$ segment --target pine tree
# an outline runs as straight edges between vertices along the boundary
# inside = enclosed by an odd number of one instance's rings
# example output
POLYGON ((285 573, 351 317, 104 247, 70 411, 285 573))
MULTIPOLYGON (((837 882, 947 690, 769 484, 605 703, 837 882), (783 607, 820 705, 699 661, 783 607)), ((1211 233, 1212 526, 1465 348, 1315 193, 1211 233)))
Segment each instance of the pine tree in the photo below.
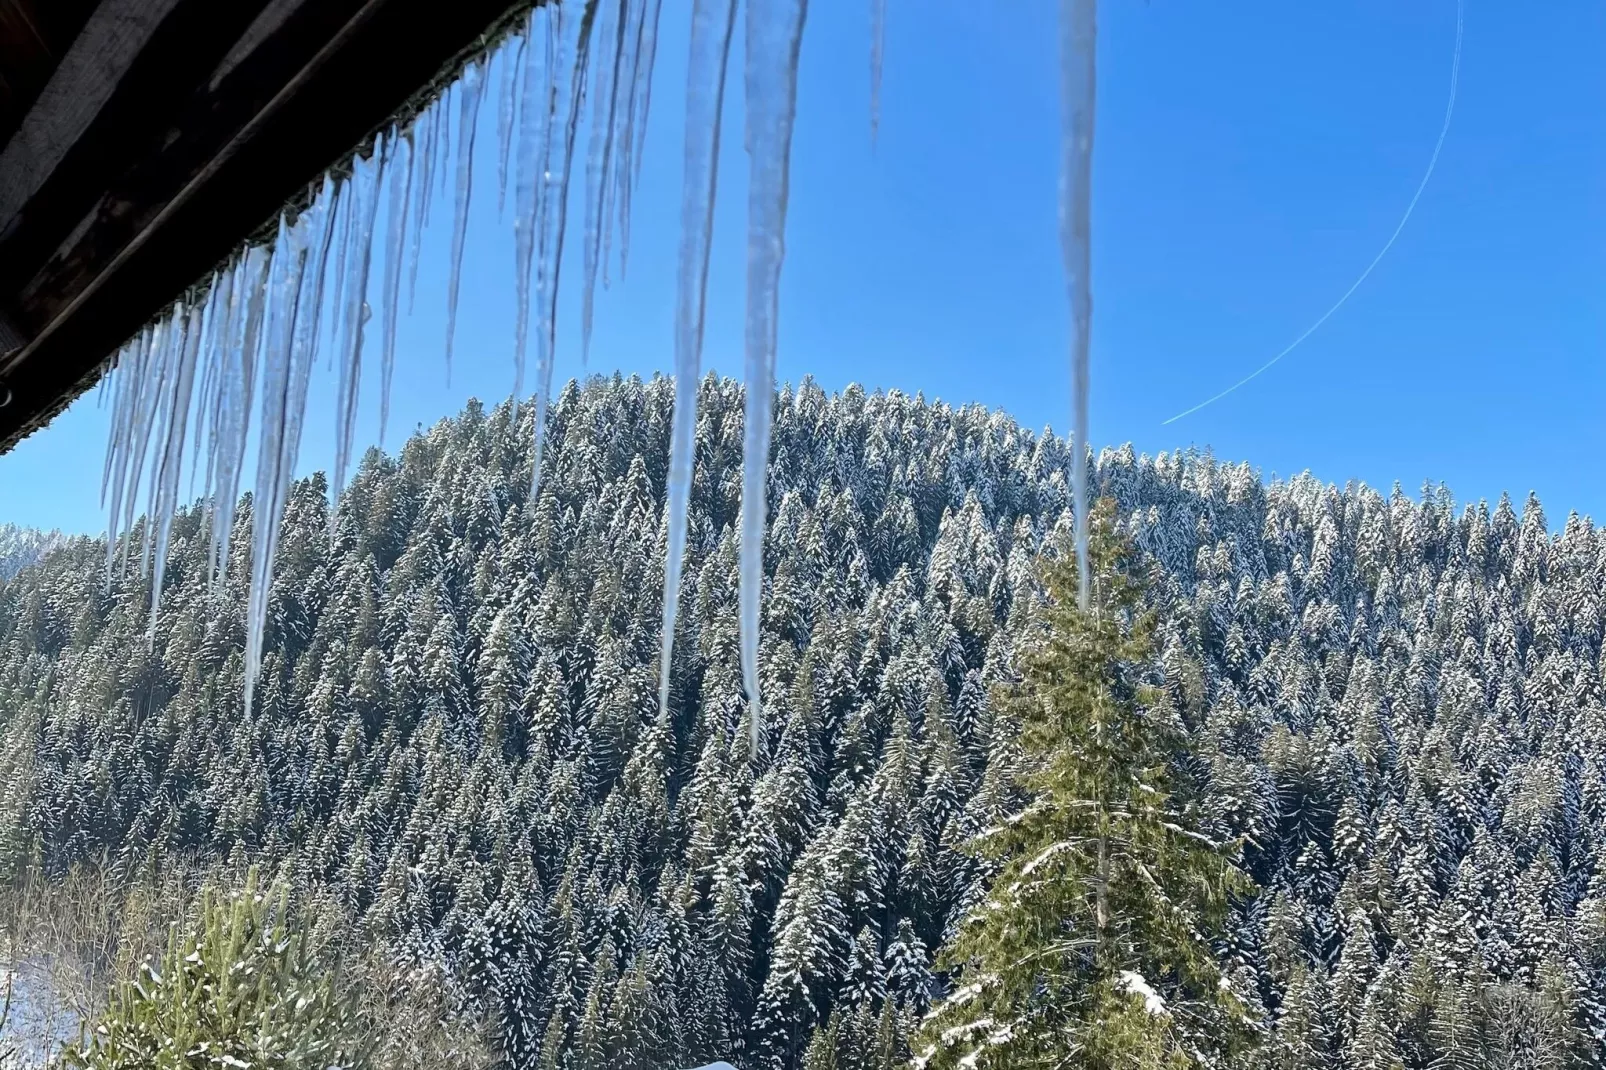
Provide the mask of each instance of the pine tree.
POLYGON ((1034 798, 1026 809, 977 842, 977 850, 1001 863, 988 900, 943 955, 957 986, 921 1033, 921 1056, 933 1067, 1182 1067, 1205 1064, 1215 1054, 1231 1056, 1246 1045, 1248 1023, 1202 935, 1220 927, 1230 895, 1246 886, 1221 847, 1191 829, 1171 794, 1168 766, 1180 747, 1175 731, 1137 679, 1151 656, 1152 616, 1145 612, 1131 551, 1115 534, 1109 503, 1102 503, 1092 542, 1095 601, 1091 613, 1075 608, 1075 568, 1063 559, 1047 564, 1043 578, 1048 593, 1039 640, 1021 658, 1021 681, 1008 698, 1032 766, 1022 781, 1034 798))

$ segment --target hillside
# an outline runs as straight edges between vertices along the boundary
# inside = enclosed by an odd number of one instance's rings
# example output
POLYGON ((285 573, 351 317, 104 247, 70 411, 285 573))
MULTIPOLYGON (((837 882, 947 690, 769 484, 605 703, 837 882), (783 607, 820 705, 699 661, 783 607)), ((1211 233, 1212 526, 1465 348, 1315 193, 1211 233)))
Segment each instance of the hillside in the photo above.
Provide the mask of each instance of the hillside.
MULTIPOLYGON (((879 1070, 932 991, 929 956, 983 885, 960 842, 1011 813, 1012 726, 994 711, 988 689, 1007 676, 1035 594, 1034 561, 1066 528, 1068 447, 979 408, 952 409, 905 396, 785 390, 776 404, 762 655, 766 749, 749 764, 737 648, 736 569, 742 394, 733 383, 705 380, 670 717, 659 716, 656 674, 670 383, 614 380, 567 388, 552 412, 539 500, 528 501, 531 412, 475 407, 411 440, 396 459, 370 452, 331 520, 324 481, 302 481, 289 502, 257 706, 247 716, 239 698, 249 539, 236 535, 222 582, 209 586, 203 514, 179 517, 153 643, 137 543, 108 591, 105 546, 79 540, 0 586, 0 862, 13 871, 34 857, 51 872, 100 858, 131 875, 168 858, 275 861, 410 957, 445 963, 511 1066, 798 1066, 812 1033, 834 1010, 852 1038, 841 1066, 879 1070)), ((1264 891, 1238 907, 1223 958, 1264 1014, 1273 1066, 1600 1066, 1606 1034, 1606 692, 1602 692, 1606 537, 1575 517, 1553 538, 1537 502, 1460 510, 1442 489, 1416 500, 1302 479, 1274 484, 1205 456, 1135 457, 1129 448, 1100 455, 1094 481, 1155 568, 1151 594, 1163 617, 1155 676, 1191 731, 1211 831, 1245 837, 1244 865, 1264 891)))

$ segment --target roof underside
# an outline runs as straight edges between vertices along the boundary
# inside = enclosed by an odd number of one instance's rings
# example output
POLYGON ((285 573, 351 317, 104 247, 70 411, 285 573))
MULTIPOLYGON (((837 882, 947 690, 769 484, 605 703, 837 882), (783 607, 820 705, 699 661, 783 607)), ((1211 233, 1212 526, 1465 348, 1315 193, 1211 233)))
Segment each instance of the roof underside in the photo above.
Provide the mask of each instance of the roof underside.
POLYGON ((40 426, 97 379, 109 354, 384 126, 415 108, 467 58, 481 50, 528 0, 0 0, 0 403, 0 453, 40 426))

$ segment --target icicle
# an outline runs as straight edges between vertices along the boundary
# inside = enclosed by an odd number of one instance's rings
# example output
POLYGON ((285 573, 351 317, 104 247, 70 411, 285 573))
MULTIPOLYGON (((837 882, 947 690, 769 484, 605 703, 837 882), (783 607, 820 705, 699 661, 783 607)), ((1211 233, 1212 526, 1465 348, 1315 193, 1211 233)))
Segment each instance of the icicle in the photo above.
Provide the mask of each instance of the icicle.
POLYGON ((383 285, 382 310, 381 390, 379 436, 382 443, 387 428, 394 367, 394 357, 407 231, 407 214, 411 196, 417 151, 411 135, 398 138, 393 131, 392 140, 393 151, 406 153, 405 165, 397 163, 394 155, 389 169, 389 200, 383 285))
POLYGON ((113 410, 112 426, 103 478, 102 503, 108 510, 107 553, 107 585, 112 583, 120 532, 124 530, 122 522, 124 497, 142 395, 150 386, 149 366, 153 347, 158 339, 159 323, 148 327, 126 347, 119 363, 119 378, 113 410))
POLYGON ((621 69, 623 65, 628 23, 622 0, 602 0, 602 28, 598 53, 596 97, 592 113, 585 176, 585 203, 582 296, 582 365, 588 364, 594 312, 594 299, 603 247, 603 234, 609 222, 607 211, 608 193, 611 188, 611 169, 614 164, 615 126, 621 69))
POLYGON ((195 369, 205 326, 204 317, 207 309, 215 309, 215 301, 209 301, 204 305, 194 306, 189 312, 183 332, 183 344, 175 348, 178 364, 174 374, 170 413, 156 477, 152 484, 151 511, 147 526, 155 528, 151 597, 151 616, 147 640, 154 649, 158 612, 173 520, 177 510, 179 480, 190 410, 195 369))
POLYGON ((1060 232, 1072 314, 1073 442, 1073 497, 1079 606, 1085 611, 1090 608, 1091 586, 1088 557, 1089 351, 1092 310, 1090 256, 1091 164, 1094 138, 1096 75, 1096 0, 1061 0, 1062 129, 1062 172, 1060 188, 1060 232))
MULTIPOLYGON (((237 258, 228 270, 222 282, 223 290, 211 321, 212 327, 204 344, 208 366, 207 384, 200 403, 206 427, 204 439, 206 461, 202 479, 202 490, 206 500, 210 528, 207 563, 209 589, 216 571, 212 553, 217 539, 218 504, 214 493, 216 469, 223 422, 227 417, 224 408, 230 381, 231 346, 240 314, 244 258, 237 258)), ((192 479, 200 465, 197 457, 192 463, 192 479)), ((199 451, 203 444, 203 436, 196 434, 196 446, 199 451)))
MULTIPOLYGON (((127 534, 123 543, 122 575, 126 577, 133 544, 134 525, 146 453, 154 431, 164 417, 163 402, 169 388, 169 376, 175 363, 169 354, 178 342, 181 305, 164 320, 158 322, 139 398, 139 405, 133 414, 130 430, 132 450, 127 471, 127 481, 123 494, 123 529, 127 534)), ((143 535, 141 542, 149 545, 143 535)))
POLYGON ((233 273, 231 268, 225 271, 215 271, 207 288, 207 301, 204 314, 206 336, 201 340, 200 357, 204 362, 197 401, 194 410, 195 425, 189 465, 189 481, 187 498, 194 499, 195 486, 200 470, 200 458, 205 439, 203 432, 208 431, 208 419, 213 412, 218 368, 216 340, 219 328, 220 308, 225 306, 227 288, 232 281, 233 273))
MULTIPOLYGON (((348 254, 356 240, 355 234, 358 224, 351 197, 341 197, 334 206, 332 220, 334 239, 333 251, 334 263, 332 300, 337 309, 342 306, 343 290, 347 276, 347 264, 348 254)), ((353 176, 342 180, 342 187, 348 186, 353 181, 358 163, 353 161, 353 176)), ((337 347, 330 347, 329 366, 334 366, 337 347)))
MULTIPOLYGON (((640 0, 631 6, 640 11, 636 43, 633 49, 633 68, 628 80, 629 96, 625 120, 620 129, 618 150, 622 155, 616 178, 617 223, 620 241, 620 275, 624 275, 627 267, 631 210, 634 189, 639 185, 640 166, 650 104, 661 4, 661 0, 640 0)), ((605 247, 604 264, 608 260, 605 247)))
POLYGON ((416 296, 417 275, 422 235, 427 220, 433 170, 433 153, 435 148, 434 125, 437 119, 438 108, 430 107, 416 120, 408 136, 412 147, 413 165, 409 175, 410 186, 418 192, 408 191, 412 217, 410 228, 407 272, 408 278, 408 312, 412 313, 416 296))
POLYGON ((223 380, 219 393, 218 433, 209 491, 214 513, 209 551, 214 583, 226 573, 239 494, 239 485, 248 439, 259 355, 262 345, 272 259, 268 248, 259 246, 248 249, 240 268, 240 280, 228 335, 223 380))
POLYGON ((277 545, 298 449, 316 340, 325 264, 333 227, 331 197, 321 198, 288 229, 281 220, 280 239, 276 242, 273 291, 269 296, 270 330, 267 346, 258 469, 253 508, 252 578, 246 624, 245 709, 250 712, 259 668, 277 545))
MULTIPOLYGON (((538 382, 535 400, 535 426, 530 499, 533 503, 538 492, 546 422, 555 357, 558 301, 574 150, 582 106, 593 22, 589 6, 581 15, 571 53, 562 6, 548 8, 557 39, 564 51, 562 59, 551 67, 554 72, 568 70, 567 98, 554 99, 554 119, 561 109, 566 115, 561 153, 554 179, 551 138, 547 142, 546 187, 538 214, 541 242, 536 265, 537 292, 540 296, 541 321, 538 339, 538 382)), ((561 79, 554 77, 554 85, 562 86, 561 79)))
POLYGON ((887 13, 887 0, 871 0, 870 106, 870 131, 872 147, 876 144, 880 119, 882 82, 885 42, 885 28, 887 13))
POLYGON ((472 163, 478 114, 482 95, 481 73, 477 65, 471 64, 465 70, 461 84, 456 177, 451 253, 451 264, 447 290, 447 318, 445 356, 447 382, 449 387, 458 302, 461 270, 468 223, 472 181, 472 163))
POLYGON ((499 87, 498 125, 498 216, 505 211, 509 159, 511 155, 515 128, 519 81, 528 34, 519 34, 516 46, 506 44, 499 54, 504 61, 499 64, 501 79, 499 87))
POLYGON ((747 150, 750 158, 746 332, 746 395, 740 561, 741 658, 744 684, 750 701, 753 757, 758 755, 763 724, 758 674, 759 612, 763 580, 763 556, 767 498, 765 488, 773 405, 779 282, 783 261, 791 141, 796 109, 797 67, 808 0, 748 0, 746 50, 747 150))
POLYGON ((715 205, 724 90, 735 17, 735 0, 694 0, 686 105, 684 165, 675 334, 675 391, 668 484, 667 539, 660 667, 660 709, 667 709, 694 456, 697 405, 704 326, 707 278, 715 205))
POLYGON ((532 12, 527 34, 528 46, 522 76, 522 102, 519 109, 518 166, 515 195, 514 245, 515 265, 515 397, 522 394, 529 331, 531 278, 535 247, 538 240, 537 228, 551 120, 549 74, 551 45, 550 22, 547 31, 545 49, 538 50, 534 45, 535 19, 543 11, 532 12))
POLYGON ((336 407, 336 448, 332 482, 331 531, 335 522, 351 459, 359 395, 362 351, 368 306, 367 295, 372 256, 373 236, 386 160, 394 150, 394 140, 382 140, 368 162, 357 161, 343 199, 350 202, 349 215, 353 222, 354 249, 347 267, 348 273, 337 292, 340 298, 339 343, 336 356, 339 372, 336 407))

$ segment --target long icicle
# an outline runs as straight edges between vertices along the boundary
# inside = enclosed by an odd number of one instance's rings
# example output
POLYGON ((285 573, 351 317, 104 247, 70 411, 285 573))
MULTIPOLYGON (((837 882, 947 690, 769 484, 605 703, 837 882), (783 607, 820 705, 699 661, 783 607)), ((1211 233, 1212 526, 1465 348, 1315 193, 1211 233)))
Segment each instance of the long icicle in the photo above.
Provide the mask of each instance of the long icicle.
POLYGON ((228 291, 232 283, 233 270, 232 266, 215 271, 207 288, 207 297, 204 318, 206 336, 201 341, 200 354, 204 364, 194 409, 195 429, 190 448, 188 498, 194 499, 195 484, 200 473, 200 457, 214 408, 219 369, 217 337, 228 300, 228 291))
POLYGON ((152 486, 149 526, 155 528, 151 590, 151 612, 147 639, 154 650, 160 601, 168 554, 172 524, 178 505, 178 491, 196 367, 208 309, 215 316, 215 297, 218 288, 213 286, 213 299, 194 305, 188 312, 182 343, 177 352, 178 366, 175 370, 170 418, 161 450, 157 477, 152 486))
POLYGON ((432 187, 433 157, 437 141, 434 131, 442 106, 427 109, 414 123, 408 135, 412 151, 412 165, 409 175, 411 188, 418 192, 408 194, 411 216, 407 262, 408 294, 407 312, 412 313, 416 296, 417 278, 422 236, 428 217, 428 210, 432 187))
POLYGON ((209 494, 214 512, 210 553, 214 571, 214 586, 226 576, 239 497, 239 487, 249 435, 251 410, 253 405, 272 263, 271 251, 262 245, 248 249, 242 267, 235 329, 230 334, 225 384, 220 393, 220 427, 209 494))
POLYGON ((1072 316, 1073 437, 1073 498, 1079 607, 1086 612, 1091 604, 1091 580, 1088 562, 1089 356, 1092 307, 1091 284, 1091 169, 1096 108, 1096 0, 1061 0, 1062 171, 1060 189, 1060 234, 1072 316))
POLYGON ((660 710, 668 709, 675 624, 677 616, 694 458, 697 406, 705 314, 707 280, 714 214, 725 81, 735 18, 735 0, 694 0, 687 86, 683 186, 675 335, 676 376, 668 479, 667 538, 660 666, 660 710))
MULTIPOLYGON (((584 97, 590 40, 598 0, 587 0, 580 19, 572 55, 566 55, 567 62, 556 64, 554 70, 570 70, 562 150, 554 189, 552 182, 552 163, 549 157, 545 174, 549 183, 539 214, 542 246, 537 265, 537 290, 541 298, 541 321, 538 339, 538 382, 535 400, 535 425, 530 498, 533 504, 538 491, 555 355, 559 286, 566 227, 569 189, 576 138, 584 97)), ((548 7, 560 28, 563 20, 562 6, 548 7)), ((568 47, 561 29, 557 36, 562 47, 568 47)), ((553 146, 549 139, 547 147, 549 154, 553 146)))
POLYGON ((335 524, 351 460, 355 431, 364 338, 369 308, 367 297, 378 205, 387 159, 394 155, 394 135, 377 144, 369 161, 357 161, 342 200, 348 200, 354 246, 350 252, 344 280, 336 276, 341 309, 339 345, 335 355, 339 371, 336 417, 336 448, 331 489, 332 507, 330 513, 331 532, 335 524))
POLYGON ((464 72, 459 91, 460 103, 450 269, 447 288, 447 315, 445 361, 448 387, 450 382, 462 267, 471 200, 475 135, 482 96, 483 81, 481 67, 471 63, 464 72))
POLYGON ((551 37, 550 22, 546 22, 545 47, 538 48, 535 39, 537 16, 547 21, 552 15, 544 9, 537 9, 531 14, 526 33, 526 55, 522 72, 514 219, 515 296, 514 397, 522 394, 529 334, 531 277, 534 253, 539 237, 537 230, 546 161, 546 144, 551 123, 550 49, 551 37))
POLYGON ((620 152, 625 154, 620 166, 617 183, 618 225, 620 248, 620 273, 622 278, 627 270, 633 190, 639 186, 640 169, 651 99, 662 0, 640 0, 642 11, 634 72, 631 80, 632 88, 626 123, 621 132, 620 152))
POLYGON ((498 216, 505 212, 509 160, 511 156, 518 104, 518 90, 524 52, 528 42, 528 33, 520 33, 516 45, 504 46, 500 54, 502 61, 498 66, 501 72, 498 96, 498 216))
POLYGON ((106 568, 108 589, 113 579, 122 517, 122 499, 126 489, 126 480, 132 442, 134 415, 139 406, 139 395, 149 381, 148 365, 156 333, 156 325, 150 325, 126 346, 118 362, 119 380, 115 397, 102 491, 102 505, 108 509, 106 568))
POLYGON ((291 480, 295 465, 317 337, 322 285, 333 228, 333 198, 325 195, 286 232, 281 222, 281 243, 274 256, 284 258, 284 270, 279 276, 278 305, 269 342, 263 408, 263 432, 259 448, 256 494, 254 499, 252 577, 248 606, 244 705, 249 714, 260 667, 274 562, 291 480))
POLYGON ((393 152, 405 152, 405 164, 399 163, 394 155, 387 170, 389 177, 389 199, 383 284, 382 313, 381 388, 379 438, 382 444, 387 429, 394 368, 394 358, 403 269, 407 246, 407 218, 418 149, 412 134, 392 138, 393 152))
MULTIPOLYGON (((206 426, 204 472, 201 485, 208 523, 207 570, 208 590, 212 591, 215 578, 215 549, 217 544, 220 509, 214 491, 220 443, 224 432, 224 422, 231 415, 226 410, 232 385, 232 344, 241 315, 245 260, 243 256, 235 259, 228 269, 224 282, 225 292, 219 303, 215 327, 206 342, 211 384, 202 401, 206 426)), ((198 434, 197 447, 203 445, 198 434)))
MULTIPOLYGON (((153 435, 165 418, 164 400, 167 396, 169 379, 175 363, 171 355, 182 326, 182 303, 158 323, 151 349, 148 366, 149 383, 138 397, 140 403, 130 428, 133 451, 130 456, 123 502, 123 529, 126 533, 123 541, 121 573, 125 579, 133 548, 135 524, 146 454, 153 435)), ((149 544, 141 532, 141 546, 149 544)))
POLYGON ((592 113, 584 181, 584 232, 581 327, 582 335, 582 365, 588 365, 594 314, 594 302, 604 241, 604 232, 610 222, 608 210, 611 170, 615 162, 615 126, 621 69, 624 65, 628 28, 624 0, 602 0, 602 30, 597 58, 597 93, 592 113))
POLYGON ((746 397, 740 559, 740 606, 742 674, 750 705, 752 756, 758 758, 764 725, 758 671, 758 660, 764 541, 767 504, 766 479, 774 398, 779 284, 783 264, 791 145, 796 109, 797 71, 808 0, 748 0, 746 52, 747 149, 750 163, 745 350, 746 397))

